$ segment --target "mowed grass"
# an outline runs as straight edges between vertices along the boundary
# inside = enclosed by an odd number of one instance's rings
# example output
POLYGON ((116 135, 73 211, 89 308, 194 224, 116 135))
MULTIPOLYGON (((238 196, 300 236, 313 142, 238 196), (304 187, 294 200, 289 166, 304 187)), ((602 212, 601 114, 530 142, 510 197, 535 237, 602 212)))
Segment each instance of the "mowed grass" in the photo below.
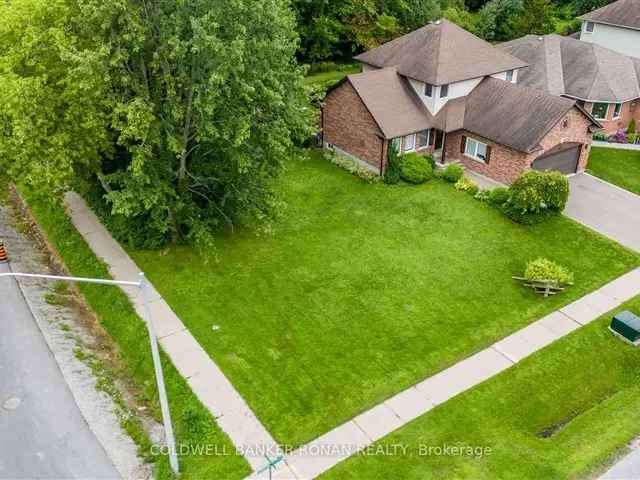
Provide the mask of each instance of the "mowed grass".
POLYGON ((345 65, 338 69, 326 72, 322 72, 309 75, 304 79, 304 83, 308 85, 322 85, 327 87, 327 88, 341 80, 348 75, 360 72, 360 66, 355 64, 353 65, 345 65))
POLYGON ((289 206, 270 237, 241 232, 218 239, 219 262, 206 262, 190 247, 172 248, 168 251, 132 251, 132 256, 212 358, 217 362, 278 441, 288 444, 305 443, 368 408, 609 281, 639 264, 639 256, 563 217, 530 228, 513 223, 496 210, 436 179, 423 186, 368 185, 316 155, 292 160, 278 188, 289 206), (541 255, 559 262, 575 272, 575 285, 556 297, 543 299, 510 278, 522 273, 526 261, 541 255))
MULTIPOLYGON (((408 480, 464 478, 483 479, 560 479, 588 477, 604 468, 640 431, 640 350, 619 340, 608 329, 612 312, 597 321, 576 331, 477 387, 443 404, 378 442, 371 451, 392 451, 393 445, 402 445, 408 449, 402 454, 389 456, 375 455, 353 457, 326 473, 322 479, 353 479, 384 480, 397 477, 408 480), (490 453, 483 456, 428 454, 430 447, 441 447, 446 445, 455 446, 490 448, 490 453)), ((640 315, 640 296, 616 310, 629 309, 640 315)))
POLYGON ((592 147, 588 165, 588 172, 604 180, 619 186, 627 190, 640 195, 640 150, 628 150, 592 147))

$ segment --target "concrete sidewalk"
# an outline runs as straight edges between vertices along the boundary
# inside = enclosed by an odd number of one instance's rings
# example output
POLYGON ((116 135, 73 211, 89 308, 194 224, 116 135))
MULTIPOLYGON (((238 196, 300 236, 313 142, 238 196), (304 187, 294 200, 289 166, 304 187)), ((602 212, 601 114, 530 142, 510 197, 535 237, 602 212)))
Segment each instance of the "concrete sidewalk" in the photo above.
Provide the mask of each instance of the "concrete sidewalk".
MULTIPOLYGON (((279 446, 216 364, 203 349, 156 290, 152 286, 150 297, 150 305, 153 321, 161 346, 176 368, 188 382, 193 392, 215 417, 219 426, 230 438, 235 447, 241 450, 254 472, 267 464, 262 450, 266 450, 274 456, 281 450, 279 446)), ((106 263, 114 280, 137 281, 140 269, 113 238, 80 196, 71 192, 66 195, 65 200, 72 222, 96 255, 106 263)), ((138 314, 144 319, 144 305, 136 287, 121 287, 131 300, 138 314)))
MULTIPOLYGON (((620 277, 599 289, 550 314, 464 360, 405 390, 288 455, 284 460, 295 476, 283 469, 274 473, 273 479, 312 479, 414 419, 455 396, 474 387, 571 332, 595 320, 604 314, 640 293, 640 267, 620 277)), ((264 476, 255 478, 269 478, 264 476)))

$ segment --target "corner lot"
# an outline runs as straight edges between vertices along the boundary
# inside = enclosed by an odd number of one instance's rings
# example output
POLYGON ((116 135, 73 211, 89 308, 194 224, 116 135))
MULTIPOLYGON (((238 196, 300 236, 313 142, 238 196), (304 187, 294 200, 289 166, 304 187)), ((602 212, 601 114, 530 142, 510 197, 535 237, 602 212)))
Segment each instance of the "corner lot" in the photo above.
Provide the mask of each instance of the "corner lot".
POLYGON ((422 186, 367 185, 313 153, 309 158, 293 158, 278 188, 289 206, 270 236, 256 237, 254 232, 239 232, 219 239, 218 262, 205 262, 192 248, 182 247, 163 252, 135 251, 130 253, 206 351, 213 357, 276 439, 287 444, 300 444, 312 439, 370 407, 590 291, 639 264, 639 256, 562 216, 532 228, 514 224, 494 209, 454 189, 452 185, 435 179, 422 186), (576 285, 554 298, 542 299, 510 278, 522 271, 525 261, 544 255, 565 265, 575 272, 576 285))

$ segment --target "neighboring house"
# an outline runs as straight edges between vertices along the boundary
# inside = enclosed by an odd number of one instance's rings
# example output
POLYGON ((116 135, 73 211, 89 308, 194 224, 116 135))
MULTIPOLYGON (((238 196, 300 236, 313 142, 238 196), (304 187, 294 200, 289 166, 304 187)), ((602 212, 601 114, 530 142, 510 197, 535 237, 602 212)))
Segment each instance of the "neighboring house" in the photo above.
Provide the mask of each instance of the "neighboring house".
POLYGON ((582 22, 580 40, 600 45, 625 55, 640 58, 640 0, 619 0, 610 4, 579 17, 582 22))
POLYGON ((573 100, 516 84, 527 63, 506 53, 446 20, 440 20, 356 57, 363 65, 363 72, 349 76, 328 93, 322 109, 323 142, 326 147, 354 157, 382 174, 386 166, 388 148, 393 142, 401 152, 432 153, 439 163, 461 162, 468 169, 509 184, 527 169, 553 169, 568 173, 584 170, 586 166, 592 131, 601 127, 588 113, 573 100))
POLYGON ((568 97, 576 100, 601 123, 606 133, 614 133, 620 129, 626 129, 632 117, 640 124, 640 60, 626 56, 604 47, 572 38, 552 34, 544 36, 528 35, 518 39, 498 45, 500 49, 520 59, 530 65, 519 74, 518 83, 555 95, 568 97))

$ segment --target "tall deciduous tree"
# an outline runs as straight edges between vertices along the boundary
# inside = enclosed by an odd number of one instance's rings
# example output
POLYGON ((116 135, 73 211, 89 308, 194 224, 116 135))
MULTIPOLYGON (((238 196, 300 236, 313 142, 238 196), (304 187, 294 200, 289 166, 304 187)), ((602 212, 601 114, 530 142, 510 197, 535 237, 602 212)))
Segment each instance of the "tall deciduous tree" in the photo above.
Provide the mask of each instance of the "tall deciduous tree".
MULTIPOLYGON (((2 151, 19 160, 17 169, 34 172, 30 180, 41 187, 42 156, 15 156, 17 143, 32 145, 32 140, 19 133, 26 114, 40 98, 58 95, 45 101, 46 108, 34 108, 30 119, 49 128, 39 130, 38 143, 48 148, 46 158, 55 158, 61 175, 48 183, 63 188, 71 177, 80 175, 87 180, 97 177, 105 190, 105 198, 115 216, 134 220, 147 245, 156 245, 171 238, 210 243, 212 231, 223 224, 235 225, 245 218, 267 218, 274 204, 270 184, 289 152, 294 138, 308 135, 311 117, 294 54, 297 46, 294 21, 286 0, 161 0, 150 2, 143 0, 58 0, 59 10, 50 15, 54 20, 22 11, 13 2, 4 6, 10 13, 23 16, 27 34, 5 23, 7 43, 12 35, 20 37, 22 44, 12 56, 4 55, 5 41, 0 44, 3 68, 0 87, 7 97, 20 85, 24 95, 3 111, 2 151), (46 46, 38 58, 29 53, 33 35, 46 46), (75 143, 83 150, 72 151, 75 143)), ((40 0, 31 0, 46 14, 53 8, 40 0)))

